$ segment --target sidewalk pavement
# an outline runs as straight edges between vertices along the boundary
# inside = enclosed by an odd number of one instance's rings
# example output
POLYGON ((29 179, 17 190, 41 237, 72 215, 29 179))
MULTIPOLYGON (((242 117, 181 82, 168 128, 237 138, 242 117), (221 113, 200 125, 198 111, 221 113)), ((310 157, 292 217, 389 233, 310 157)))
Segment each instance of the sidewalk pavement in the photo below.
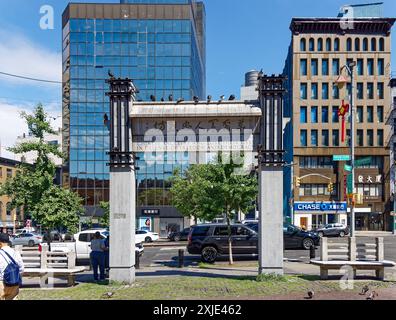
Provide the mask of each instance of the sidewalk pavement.
MULTIPOLYGON (((227 278, 254 277, 258 276, 258 266, 255 265, 255 262, 248 262, 236 262, 232 267, 226 262, 220 262, 210 266, 204 267, 194 266, 190 266, 183 268, 178 268, 173 264, 169 264, 165 265, 161 264, 136 270, 136 279, 150 279, 166 277, 192 277, 227 278)), ((316 266, 300 261, 284 261, 284 267, 285 275, 294 276, 304 276, 319 280, 320 269, 316 266)), ((83 273, 76 275, 76 283, 91 283, 93 280, 92 271, 87 270, 83 273)), ((30 288, 39 287, 39 278, 24 278, 24 288, 30 288)), ((386 268, 386 281, 396 281, 396 267, 394 268, 386 268)), ((375 271, 358 271, 358 279, 371 278, 375 277, 375 271)), ((53 280, 54 287, 65 287, 67 282, 66 279, 60 279, 58 278, 53 280)), ((330 279, 338 280, 344 275, 339 271, 329 271, 330 279)))
POLYGON ((392 232, 366 231, 356 231, 355 234, 356 237, 368 237, 372 238, 381 237, 396 237, 392 232))

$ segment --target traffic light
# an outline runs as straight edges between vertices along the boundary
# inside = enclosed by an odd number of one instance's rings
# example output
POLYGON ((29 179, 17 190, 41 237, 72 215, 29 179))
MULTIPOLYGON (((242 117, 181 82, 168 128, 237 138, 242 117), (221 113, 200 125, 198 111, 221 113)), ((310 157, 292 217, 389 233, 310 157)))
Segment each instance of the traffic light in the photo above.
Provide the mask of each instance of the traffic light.
POLYGON ((295 177, 295 185, 296 187, 300 187, 301 185, 301 178, 299 177, 295 177))
POLYGON ((334 184, 333 183, 329 183, 328 187, 328 191, 331 195, 334 191, 334 184))

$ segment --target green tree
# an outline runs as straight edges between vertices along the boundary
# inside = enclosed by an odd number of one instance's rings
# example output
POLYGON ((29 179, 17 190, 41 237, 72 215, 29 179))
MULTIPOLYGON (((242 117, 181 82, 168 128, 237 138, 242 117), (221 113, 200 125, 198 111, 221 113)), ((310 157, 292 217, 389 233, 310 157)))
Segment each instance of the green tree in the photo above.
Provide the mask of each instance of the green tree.
POLYGON ((100 223, 106 227, 109 227, 110 225, 110 203, 108 202, 102 202, 101 201, 100 206, 103 210, 104 211, 104 215, 101 217, 100 222, 100 223))
POLYGON ((82 200, 77 194, 66 189, 57 186, 53 186, 44 193, 40 201, 36 206, 35 211, 35 219, 48 229, 55 229, 66 228, 69 233, 76 233, 78 230, 79 216, 83 213, 82 200))
POLYGON ((184 217, 192 217, 197 225, 198 219, 205 220, 212 220, 218 215, 217 211, 214 211, 209 208, 212 202, 205 202, 206 193, 209 187, 205 172, 208 168, 206 167, 198 165, 194 165, 184 172, 183 176, 178 169, 175 171, 171 181, 172 186, 170 191, 172 198, 172 204, 184 217))
POLYGON ((72 228, 72 222, 78 224, 78 217, 82 210, 81 205, 82 199, 75 194, 54 186, 53 183, 56 171, 56 164, 50 159, 53 157, 65 158, 58 146, 46 143, 44 139, 46 134, 57 134, 52 128, 42 105, 40 103, 31 115, 24 112, 20 116, 26 121, 29 131, 34 139, 31 141, 21 143, 8 150, 16 154, 23 154, 31 152, 35 153, 37 157, 33 165, 23 163, 19 167, 15 177, 6 181, 0 188, 0 195, 8 195, 12 200, 11 204, 13 208, 24 206, 25 212, 30 213, 34 220, 46 228, 50 228, 55 225, 50 221, 57 221, 56 225, 60 226, 58 217, 50 217, 56 213, 52 210, 49 211, 45 201, 50 201, 53 205, 58 200, 57 210, 62 208, 61 207, 64 200, 67 212, 63 209, 60 215, 65 221, 65 226, 72 228), (49 192, 53 193, 52 199, 49 192))
POLYGON ((217 217, 222 216, 226 218, 228 229, 228 236, 230 264, 233 264, 232 245, 232 233, 231 222, 235 217, 238 212, 247 212, 252 208, 257 196, 258 186, 256 177, 246 174, 242 174, 238 171, 243 166, 233 162, 232 160, 224 164, 220 156, 219 160, 214 163, 203 165, 196 165, 192 166, 181 176, 179 172, 175 173, 172 179, 172 187, 171 191, 174 206, 185 216, 192 216, 206 220, 212 220, 217 217))

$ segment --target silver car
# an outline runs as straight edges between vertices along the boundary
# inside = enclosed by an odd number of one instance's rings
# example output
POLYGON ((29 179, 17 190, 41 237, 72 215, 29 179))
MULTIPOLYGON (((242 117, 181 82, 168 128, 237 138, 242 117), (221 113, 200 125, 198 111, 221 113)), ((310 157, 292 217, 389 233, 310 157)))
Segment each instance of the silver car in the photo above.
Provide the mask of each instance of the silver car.
POLYGON ((349 233, 349 227, 342 224, 328 224, 323 227, 316 230, 316 231, 320 237, 344 237, 348 235, 349 233))
POLYGON ((41 235, 33 233, 24 233, 13 236, 10 239, 12 246, 20 245, 25 246, 34 247, 34 246, 42 243, 43 238, 41 235))

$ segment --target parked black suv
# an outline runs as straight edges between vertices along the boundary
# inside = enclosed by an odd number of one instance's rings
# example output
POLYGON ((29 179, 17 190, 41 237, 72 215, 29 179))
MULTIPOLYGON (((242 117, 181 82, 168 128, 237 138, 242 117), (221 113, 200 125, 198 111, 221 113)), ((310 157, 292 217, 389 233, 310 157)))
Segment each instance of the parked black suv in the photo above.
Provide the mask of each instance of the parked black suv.
MULTIPOLYGON (((228 228, 226 224, 205 224, 192 227, 188 238, 187 250, 191 254, 201 255, 202 261, 211 263, 215 262, 218 256, 228 254, 228 228)), ((239 224, 236 224, 232 226, 232 240, 233 254, 238 255, 257 255, 258 253, 258 224, 248 226, 239 224), (253 229, 257 226, 256 230, 253 229)), ((284 227, 284 244, 286 249, 297 248, 309 249, 313 245, 318 245, 320 240, 317 234, 305 232, 294 226, 289 225, 284 227)))
POLYGON ((174 232, 170 234, 169 233, 168 239, 171 241, 186 241, 188 240, 188 236, 190 232, 190 228, 187 228, 179 232, 174 232))

